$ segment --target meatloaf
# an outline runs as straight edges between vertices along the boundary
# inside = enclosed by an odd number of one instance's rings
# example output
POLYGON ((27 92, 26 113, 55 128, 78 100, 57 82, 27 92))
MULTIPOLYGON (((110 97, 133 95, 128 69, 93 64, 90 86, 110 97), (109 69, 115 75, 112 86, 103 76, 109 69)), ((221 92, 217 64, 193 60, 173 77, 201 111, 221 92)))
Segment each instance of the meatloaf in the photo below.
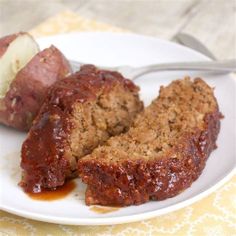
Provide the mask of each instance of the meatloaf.
POLYGON ((72 75, 57 82, 51 87, 38 115, 34 121, 26 139, 23 143, 21 157, 21 166, 23 170, 22 180, 20 184, 26 192, 40 192, 44 189, 54 189, 59 186, 63 185, 66 179, 75 177, 77 171, 77 160, 89 153, 97 146, 103 144, 106 140, 112 136, 117 135, 128 130, 132 122, 138 113, 143 110, 143 104, 140 100, 138 94, 139 88, 130 81, 117 72, 112 72, 98 69, 91 65, 87 65, 82 67, 80 71, 72 75))
POLYGON ((137 205, 152 200, 162 200, 176 195, 191 185, 200 175, 205 165, 207 158, 216 146, 216 141, 220 126, 220 121, 221 115, 212 89, 201 79, 197 78, 192 81, 189 77, 182 80, 176 80, 166 87, 161 87, 159 95, 145 110, 144 112, 138 115, 128 132, 109 139, 106 144, 96 149, 91 153, 78 161, 78 170, 83 182, 87 184, 86 197, 86 205, 94 204, 125 206, 134 204, 137 205))

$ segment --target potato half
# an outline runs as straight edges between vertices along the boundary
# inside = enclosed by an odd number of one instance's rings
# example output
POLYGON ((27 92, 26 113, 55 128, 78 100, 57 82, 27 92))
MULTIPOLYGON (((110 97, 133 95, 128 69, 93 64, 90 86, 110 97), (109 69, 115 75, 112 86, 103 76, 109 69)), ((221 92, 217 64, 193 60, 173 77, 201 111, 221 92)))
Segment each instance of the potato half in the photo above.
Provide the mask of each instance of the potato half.
MULTIPOLYGON (((37 54, 21 69, 18 72, 8 85, 2 85, 3 97, 0 98, 0 122, 4 124, 18 129, 27 131, 30 127, 34 118, 37 114, 40 108, 48 88, 50 86, 56 81, 61 78, 62 78, 71 72, 70 66, 68 62, 62 53, 55 47, 51 46, 50 48, 45 49, 37 54)), ((20 43, 17 47, 21 47, 20 43)))

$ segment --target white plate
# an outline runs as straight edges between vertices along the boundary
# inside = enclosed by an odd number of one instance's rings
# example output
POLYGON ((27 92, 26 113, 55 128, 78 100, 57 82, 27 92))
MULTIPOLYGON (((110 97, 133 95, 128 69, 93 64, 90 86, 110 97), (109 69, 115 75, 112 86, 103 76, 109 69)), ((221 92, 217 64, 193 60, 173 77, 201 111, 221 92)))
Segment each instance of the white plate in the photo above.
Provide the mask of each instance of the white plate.
MULTIPOLYGON (((105 214, 99 214, 91 211, 89 207, 85 205, 83 198, 84 185, 77 179, 78 187, 70 195, 62 200, 47 202, 33 200, 27 196, 17 184, 20 179, 20 170, 19 166, 20 158, 19 154, 22 142, 27 134, 18 132, 12 129, 0 126, 0 169, 1 191, 1 208, 6 211, 29 218, 43 221, 66 224, 85 225, 114 224, 125 223, 149 218, 179 209, 192 203, 200 199, 213 191, 232 176, 235 163, 235 146, 236 134, 235 130, 236 110, 235 102, 236 80, 228 75, 207 76, 207 75, 185 72, 161 72, 144 76, 135 82, 141 87, 141 96, 144 100, 146 105, 158 94, 159 86, 168 84, 172 80, 188 75, 197 76, 204 76, 209 84, 215 87, 215 94, 218 100, 220 108, 225 117, 222 121, 222 125, 218 141, 218 149, 212 153, 202 174, 198 180, 188 189, 177 196, 163 201, 154 201, 138 206, 134 206, 123 208, 113 212, 105 214), (74 195, 78 192, 80 197, 74 195)), ((122 64, 141 65, 159 62, 175 61, 208 60, 206 57, 194 51, 170 42, 164 41, 154 38, 128 34, 98 33, 76 33, 45 38, 37 40, 42 48, 52 44, 56 45, 69 58, 81 61, 110 66, 122 64)))

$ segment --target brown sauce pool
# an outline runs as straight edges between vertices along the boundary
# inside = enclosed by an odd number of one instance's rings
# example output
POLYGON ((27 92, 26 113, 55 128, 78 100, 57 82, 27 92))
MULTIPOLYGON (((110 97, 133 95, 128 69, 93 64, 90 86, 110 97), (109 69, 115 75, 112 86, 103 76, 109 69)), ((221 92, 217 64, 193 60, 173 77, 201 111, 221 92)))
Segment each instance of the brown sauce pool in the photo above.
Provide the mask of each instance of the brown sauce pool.
POLYGON ((52 201, 64 198, 75 189, 76 185, 77 184, 73 181, 69 181, 65 183, 66 184, 60 187, 55 190, 44 190, 43 192, 37 193, 27 193, 27 194, 31 199, 43 201, 52 201))
POLYGON ((103 207, 97 206, 94 206, 90 207, 90 210, 97 213, 102 214, 110 213, 111 212, 117 211, 121 208, 117 207, 103 207))
MULTIPOLYGON (((66 197, 68 195, 76 188, 76 183, 73 181, 67 181, 64 186, 59 187, 55 190, 45 190, 39 193, 27 193, 27 194, 30 198, 34 200, 47 201, 52 201, 62 199, 66 197)), ((112 212, 117 211, 121 208, 119 207, 111 207, 95 206, 91 206, 89 209, 94 212, 100 214, 104 214, 112 212)))

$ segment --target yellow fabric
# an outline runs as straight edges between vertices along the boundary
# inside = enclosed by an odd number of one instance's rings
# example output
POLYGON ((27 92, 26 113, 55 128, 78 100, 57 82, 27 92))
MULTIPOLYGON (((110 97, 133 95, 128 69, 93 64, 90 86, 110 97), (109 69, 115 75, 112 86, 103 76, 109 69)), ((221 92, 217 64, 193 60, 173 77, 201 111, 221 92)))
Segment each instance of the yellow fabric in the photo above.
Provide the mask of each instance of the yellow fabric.
POLYGON ((81 31, 85 32, 92 31, 99 31, 120 32, 124 32, 124 30, 119 28, 102 23, 87 19, 82 17, 77 14, 70 11, 65 11, 51 18, 50 18, 29 32, 34 36, 37 37, 43 36, 47 36, 64 33, 76 31, 81 31))
MULTIPOLYGON (((236 235, 236 175, 229 182, 209 196, 198 202, 175 212, 151 219, 139 222, 126 224, 107 226, 70 226, 46 223, 27 219, 20 217, 1 211, 0 214, 0 235, 82 235, 166 235, 192 235, 201 236, 205 235, 210 236, 236 235)), ((72 12, 67 11, 49 19, 31 31, 34 36, 46 36, 60 33, 64 33, 74 31, 122 31, 121 29, 83 18, 72 12)))

